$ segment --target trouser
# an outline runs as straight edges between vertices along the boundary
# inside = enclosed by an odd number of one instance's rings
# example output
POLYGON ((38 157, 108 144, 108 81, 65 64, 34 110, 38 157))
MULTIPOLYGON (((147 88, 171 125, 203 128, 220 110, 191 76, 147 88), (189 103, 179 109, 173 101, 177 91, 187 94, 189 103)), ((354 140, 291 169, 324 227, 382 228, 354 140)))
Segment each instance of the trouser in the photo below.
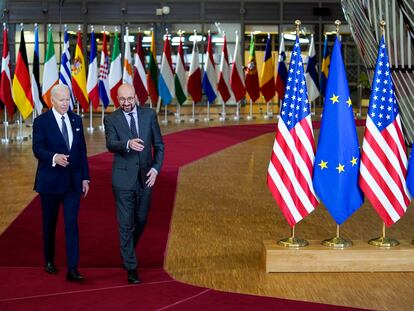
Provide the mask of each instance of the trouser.
POLYGON ((43 231, 44 257, 46 262, 54 262, 55 254, 55 238, 56 228, 60 205, 63 204, 65 231, 66 245, 67 265, 68 269, 75 268, 77 267, 79 260, 79 236, 77 219, 78 217, 80 201, 80 194, 71 190, 63 194, 40 194, 42 209, 43 231))
POLYGON ((115 198, 120 239, 120 251, 124 266, 128 270, 137 269, 136 247, 140 237, 144 230, 147 220, 150 204, 152 189, 141 184, 139 177, 135 188, 131 190, 120 189, 113 186, 113 190, 115 198))

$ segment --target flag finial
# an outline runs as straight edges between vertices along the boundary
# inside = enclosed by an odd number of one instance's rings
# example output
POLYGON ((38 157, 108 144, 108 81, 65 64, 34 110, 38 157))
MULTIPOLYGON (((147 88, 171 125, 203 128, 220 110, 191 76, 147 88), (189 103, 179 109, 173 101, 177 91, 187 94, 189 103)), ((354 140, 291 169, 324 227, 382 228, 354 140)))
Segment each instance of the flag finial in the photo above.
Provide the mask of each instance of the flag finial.
POLYGON ((384 35, 385 31, 386 22, 383 20, 382 21, 381 19, 380 24, 382 35, 384 35))
POLYGON ((339 28, 341 24, 341 21, 339 20, 335 20, 334 24, 335 22, 337 36, 339 36, 339 28))
POLYGON ((24 29, 24 25, 25 24, 21 23, 20 24, 21 31, 25 30, 24 29))
POLYGON ((94 32, 94 27, 95 26, 91 25, 91 32, 94 32))
POLYGON ((295 20, 296 30, 296 35, 299 36, 299 34, 301 22, 300 20, 295 20))
POLYGON ((6 29, 6 22, 3 22, 3 28, 6 29))
POLYGON ((78 29, 79 33, 81 30, 81 26, 82 25, 78 24, 78 29))
POLYGON ((138 33, 141 33, 141 27, 138 27, 138 33))

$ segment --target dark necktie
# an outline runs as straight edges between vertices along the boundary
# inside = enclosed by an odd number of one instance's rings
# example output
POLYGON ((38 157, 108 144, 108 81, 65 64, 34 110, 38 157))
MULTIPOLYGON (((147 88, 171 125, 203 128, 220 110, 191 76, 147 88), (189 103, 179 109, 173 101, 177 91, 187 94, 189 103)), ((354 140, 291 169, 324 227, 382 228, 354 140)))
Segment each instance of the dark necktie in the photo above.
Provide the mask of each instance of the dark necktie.
POLYGON ((70 150, 70 146, 69 141, 68 131, 65 121, 65 117, 63 116, 61 117, 62 123, 62 134, 65 141, 66 145, 68 149, 69 150, 70 150))
POLYGON ((134 116, 132 112, 127 114, 129 115, 131 119, 130 120, 130 129, 133 136, 133 138, 137 138, 139 137, 138 134, 136 125, 134 116))

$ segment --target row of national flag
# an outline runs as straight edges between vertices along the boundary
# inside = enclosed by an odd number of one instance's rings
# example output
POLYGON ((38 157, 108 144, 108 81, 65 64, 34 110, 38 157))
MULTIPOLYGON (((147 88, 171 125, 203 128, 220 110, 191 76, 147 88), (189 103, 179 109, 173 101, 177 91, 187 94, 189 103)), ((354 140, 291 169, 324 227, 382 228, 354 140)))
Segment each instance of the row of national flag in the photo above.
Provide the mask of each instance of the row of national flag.
MULTIPOLYGON (((71 61, 68 33, 65 27, 62 53, 59 71, 55 54, 52 30, 49 26, 48 33, 42 84, 39 80, 39 53, 38 30, 36 25, 32 73, 29 73, 23 29, 21 32, 21 37, 15 75, 12 82, 10 74, 10 58, 8 53, 7 28, 3 30, 3 64, 5 80, 2 84, 2 100, 11 116, 14 111, 14 102, 25 120, 34 109, 39 114, 44 106, 51 107, 50 89, 58 82, 67 85, 71 91, 71 106, 73 110, 75 99, 86 112, 90 106, 96 110, 101 102, 105 109, 111 101, 118 107, 117 90, 122 83, 130 83, 134 85, 140 104, 144 104, 149 100, 154 106, 160 97, 163 103, 169 105, 175 97, 180 105, 190 96, 194 102, 201 102, 203 90, 210 104, 218 97, 226 104, 232 98, 239 102, 247 93, 254 102, 262 95, 266 101, 270 101, 277 93, 283 99, 287 76, 286 59, 283 35, 281 38, 276 80, 274 76, 274 66, 272 57, 270 35, 267 40, 263 66, 260 77, 257 71, 254 41, 253 34, 249 50, 249 64, 243 68, 240 50, 238 34, 236 40, 235 53, 231 65, 225 34, 221 57, 220 67, 216 68, 213 53, 212 37, 208 36, 206 58, 203 75, 200 69, 197 41, 194 41, 189 72, 186 71, 181 38, 175 68, 175 73, 171 58, 170 36, 166 35, 160 70, 157 65, 154 33, 152 33, 152 39, 149 63, 145 64, 145 54, 142 45, 142 35, 138 33, 135 52, 132 59, 129 40, 125 42, 124 62, 123 64, 118 33, 116 30, 110 61, 108 54, 107 35, 104 31, 100 63, 98 63, 94 30, 91 31, 91 44, 88 66, 86 63, 82 45, 82 33, 78 31, 74 59, 71 61)), ((314 101, 319 95, 319 84, 317 76, 314 42, 312 37, 309 54, 309 60, 306 72, 309 100, 314 101)))
POLYGON ((304 71, 299 42, 297 37, 290 63, 287 81, 267 176, 267 185, 289 224, 292 227, 316 208, 320 200, 326 207, 337 224, 342 224, 363 204, 365 195, 386 225, 391 226, 404 215, 414 192, 414 155, 408 160, 407 158, 398 106, 392 80, 390 67, 384 37, 380 40, 364 135, 361 149, 359 145, 344 63, 341 54, 341 42, 337 36, 330 59, 330 65, 318 144, 315 148, 312 124, 310 117, 309 96, 306 85, 309 81, 304 71))

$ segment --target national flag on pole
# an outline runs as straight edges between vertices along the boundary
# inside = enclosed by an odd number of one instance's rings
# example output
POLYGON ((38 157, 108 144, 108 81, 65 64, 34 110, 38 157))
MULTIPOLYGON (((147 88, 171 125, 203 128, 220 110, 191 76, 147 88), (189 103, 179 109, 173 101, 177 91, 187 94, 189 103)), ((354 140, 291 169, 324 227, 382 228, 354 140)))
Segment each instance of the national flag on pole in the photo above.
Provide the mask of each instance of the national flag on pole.
POLYGON ((28 62, 23 28, 22 27, 19 49, 16 64, 15 71, 12 84, 13 97, 14 101, 24 120, 32 113, 34 104, 31 89, 31 82, 28 64, 28 62))
POLYGON ((303 64, 299 42, 299 38, 297 36, 292 55, 289 70, 288 82, 284 99, 277 127, 274 144, 268 169, 267 182, 269 188, 290 226, 292 227, 315 209, 318 204, 318 199, 316 196, 312 183, 312 175, 314 160, 315 149, 313 131, 304 73, 303 64))
POLYGON ((314 101, 320 95, 319 90, 318 83, 318 79, 317 64, 315 48, 314 41, 314 37, 312 33, 311 37, 310 48, 309 46, 308 62, 305 75, 309 100, 310 101, 314 101))
POLYGON ((199 59, 199 54, 198 50, 196 37, 196 33, 194 33, 193 49, 192 52, 188 82, 188 92, 192 98, 195 103, 201 101, 202 97, 201 73, 199 59))
POLYGON ((38 28, 37 24, 35 24, 34 35, 34 50, 32 70, 31 79, 31 84, 34 106, 34 107, 37 113, 40 114, 42 113, 43 106, 42 102, 40 98, 40 82, 39 77, 40 73, 39 56, 39 47, 38 28))
POLYGON ((320 135, 316 154, 314 170, 314 187, 317 195, 324 204, 339 226, 358 209, 363 202, 363 195, 358 185, 358 176, 360 157, 360 153, 357 134, 351 100, 349 96, 349 91, 345 68, 342 58, 341 51, 341 45, 337 37, 332 56, 332 63, 331 68, 335 74, 329 76, 326 95, 321 123, 320 135))
POLYGON ((99 95, 98 76, 97 51, 94 31, 92 28, 90 43, 91 43, 90 52, 88 71, 87 84, 87 88, 88 96, 93 108, 97 110, 99 103, 99 95))
POLYGON ((56 57, 55 54, 52 29, 49 24, 48 35, 47 49, 46 51, 44 67, 43 73, 42 94, 43 99, 49 108, 53 107, 52 106, 51 93, 51 88, 59 82, 59 76, 56 57))
MULTIPOLYGON (((407 167, 407 159, 398 106, 395 95, 385 41, 383 36, 380 42, 371 93, 362 148, 359 184, 364 193, 386 225, 390 226, 401 218, 405 213, 410 202, 410 196, 406 185, 407 167)), ((334 67, 334 55, 332 55, 331 74, 334 67)))
POLYGON ((161 98, 164 105, 170 104, 175 95, 174 88, 174 72, 172 66, 171 53, 170 46, 169 35, 170 34, 166 33, 165 37, 163 54, 162 57, 160 72, 158 83, 159 94, 161 98))
POLYGON ((174 76, 175 82, 175 92, 178 103, 181 105, 187 100, 187 77, 185 68, 184 57, 184 53, 182 43, 182 39, 180 35, 180 41, 178 49, 176 68, 175 77, 174 76))
POLYGON ((330 61, 330 54, 328 44, 328 39, 326 35, 325 34, 324 48, 323 52, 323 56, 321 68, 320 83, 320 91, 323 97, 325 97, 326 88, 328 77, 330 61))
POLYGON ((62 51, 60 68, 59 79, 59 83, 62 84, 67 85, 70 91, 70 95, 71 99, 70 108, 73 109, 74 107, 74 103, 75 101, 73 97, 72 83, 71 66, 71 56, 69 48, 70 48, 69 39, 67 30, 67 26, 65 24, 64 36, 63 51, 62 51))
POLYGON ((244 97, 246 93, 245 80, 243 68, 241 54, 240 49, 239 36, 236 32, 236 42, 235 46, 233 62, 231 72, 230 84, 235 98, 236 102, 238 102, 244 97))
POLYGON ((158 87, 157 89, 158 81, 158 73, 156 49, 154 34, 153 30, 152 32, 152 36, 150 52, 149 63, 149 69, 147 75, 147 87, 148 91, 151 101, 152 105, 156 105, 158 100, 158 87))
POLYGON ((255 52, 254 36, 252 33, 249 51, 249 61, 246 70, 246 78, 245 80, 246 90, 250 97, 253 102, 255 102, 260 96, 260 91, 259 82, 255 52))
POLYGON ((283 33, 281 36, 279 51, 278 60, 278 64, 276 82, 276 91, 278 95, 280 100, 284 98, 286 84, 288 75, 287 68, 285 63, 286 59, 284 40, 283 33))
POLYGON ((145 53, 142 44, 142 34, 138 32, 137 40, 137 44, 136 49, 134 55, 134 68, 135 66, 133 83, 140 105, 144 105, 148 98, 147 81, 145 65, 145 53))
POLYGON ((15 110, 15 106, 13 101, 11 84, 10 61, 10 56, 8 42, 8 31, 6 26, 4 26, 3 33, 3 40, 2 63, 1 69, 0 92, 0 100, 5 106, 7 110, 8 114, 11 119, 15 110))
POLYGON ((124 56, 123 77, 123 83, 133 84, 133 68, 131 55, 131 51, 129 39, 129 30, 127 26, 126 28, 126 33, 125 38, 126 38, 125 42, 124 51, 124 56))
POLYGON ((226 36, 225 34, 224 36, 224 41, 221 55, 220 70, 217 88, 224 103, 228 103, 226 102, 231 98, 230 87, 230 65, 227 47, 226 36))
POLYGON ((89 107, 89 103, 87 91, 86 80, 86 65, 83 53, 82 40, 80 31, 78 31, 77 36, 77 43, 75 53, 74 61, 72 67, 72 82, 73 92, 80 105, 84 111, 88 111, 89 107))
POLYGON ((202 86, 210 104, 216 99, 217 95, 217 75, 215 67, 214 56, 212 46, 211 34, 209 33, 208 37, 208 41, 206 58, 203 77, 202 82, 202 86))
POLYGON ((119 107, 119 103, 117 97, 117 93, 118 89, 122 83, 122 72, 121 57, 121 53, 119 45, 118 31, 116 29, 115 34, 113 48, 111 56, 112 56, 110 67, 109 76, 109 85, 111 97, 115 107, 119 107))
POLYGON ((109 71, 109 61, 107 45, 107 38, 106 31, 104 31, 103 38, 103 42, 102 47, 100 64, 99 71, 99 95, 103 105, 104 110, 108 107, 110 100, 109 79, 108 75, 109 71))
POLYGON ((271 39, 269 33, 268 36, 265 50, 264 61, 262 69, 260 82, 261 86, 260 85, 260 90, 267 103, 275 96, 276 89, 274 77, 274 66, 271 49, 271 39))
POLYGON ((408 165, 407 176, 407 183, 406 181, 407 187, 412 197, 414 196, 414 151, 413 153, 414 148, 412 148, 412 149, 408 165))

